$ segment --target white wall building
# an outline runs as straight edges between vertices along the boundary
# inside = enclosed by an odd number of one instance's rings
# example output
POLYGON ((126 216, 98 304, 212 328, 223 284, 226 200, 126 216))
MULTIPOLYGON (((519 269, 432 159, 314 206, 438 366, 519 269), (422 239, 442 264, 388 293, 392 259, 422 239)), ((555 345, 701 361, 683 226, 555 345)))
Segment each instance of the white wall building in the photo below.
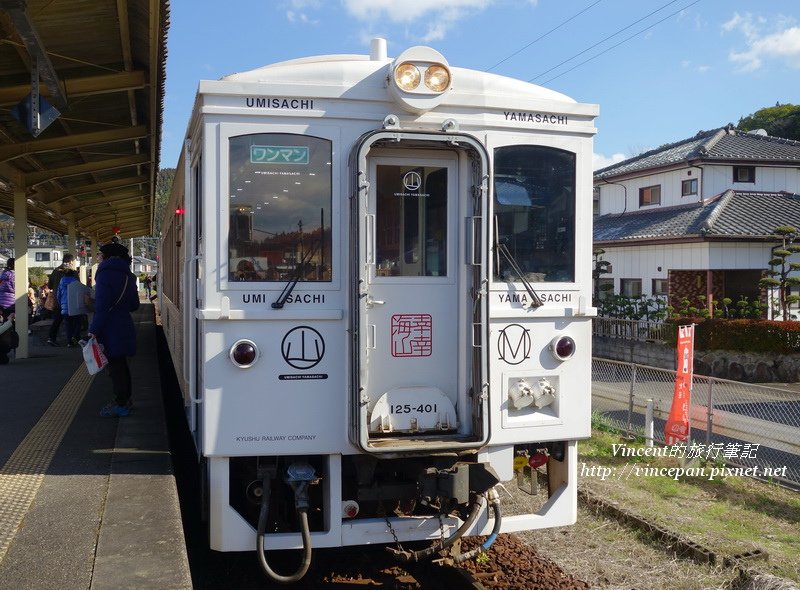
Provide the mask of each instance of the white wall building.
POLYGON ((133 256, 132 269, 133 274, 137 276, 143 274, 152 276, 157 273, 158 263, 154 260, 153 260, 139 256, 133 256))
POLYGON ((27 263, 29 268, 34 267, 41 267, 51 269, 55 268, 61 264, 64 252, 62 249, 54 248, 51 246, 33 246, 29 245, 27 253, 27 263))
MULTIPOLYGON (((693 299, 699 294, 720 301, 726 296, 737 302, 741 296, 766 302, 766 294, 759 289, 758 281, 769 266, 772 249, 779 243, 774 234, 775 227, 786 225, 800 228, 800 142, 766 136, 759 132, 741 132, 729 126, 662 147, 595 172, 595 247, 604 249, 603 259, 611 264, 612 272, 602 275, 599 282, 613 285, 613 293, 668 297, 673 305, 684 296, 693 299)), ((800 254, 790 259, 800 263, 800 254)))

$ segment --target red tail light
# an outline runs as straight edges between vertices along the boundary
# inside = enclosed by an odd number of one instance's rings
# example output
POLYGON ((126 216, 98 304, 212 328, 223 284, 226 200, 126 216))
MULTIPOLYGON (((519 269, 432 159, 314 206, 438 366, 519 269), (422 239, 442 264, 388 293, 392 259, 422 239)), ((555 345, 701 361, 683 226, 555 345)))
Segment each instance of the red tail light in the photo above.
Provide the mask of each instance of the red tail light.
POLYGON ((543 453, 536 453, 531 455, 528 461, 529 466, 533 469, 540 467, 546 464, 548 460, 548 456, 543 453))
POLYGON ((256 344, 252 341, 243 339, 238 341, 231 347, 229 355, 234 364, 235 364, 241 368, 247 368, 251 366, 257 361, 259 354, 256 344))

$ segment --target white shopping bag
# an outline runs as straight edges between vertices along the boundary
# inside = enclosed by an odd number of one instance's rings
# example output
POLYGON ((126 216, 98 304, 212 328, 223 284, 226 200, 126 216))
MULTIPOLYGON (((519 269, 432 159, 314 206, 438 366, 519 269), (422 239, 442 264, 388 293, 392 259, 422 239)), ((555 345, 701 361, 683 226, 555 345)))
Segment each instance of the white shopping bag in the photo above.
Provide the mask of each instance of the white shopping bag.
POLYGON ((99 372, 108 364, 108 360, 103 351, 102 346, 93 335, 86 342, 82 344, 83 355, 86 366, 90 375, 93 375, 99 372))

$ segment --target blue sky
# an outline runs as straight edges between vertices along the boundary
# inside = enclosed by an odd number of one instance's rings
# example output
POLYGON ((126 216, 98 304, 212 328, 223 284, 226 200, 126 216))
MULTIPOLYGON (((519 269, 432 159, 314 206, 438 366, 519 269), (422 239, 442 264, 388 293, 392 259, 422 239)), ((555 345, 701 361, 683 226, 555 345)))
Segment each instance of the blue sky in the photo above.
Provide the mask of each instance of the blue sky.
POLYGON ((372 37, 386 37, 390 57, 413 45, 429 45, 442 52, 451 65, 488 71, 544 85, 580 101, 601 105, 594 148, 596 167, 726 124, 778 102, 800 104, 800 4, 795 0, 260 0, 171 0, 161 167, 175 167, 199 80, 212 79, 296 57, 336 53, 368 54, 372 37))

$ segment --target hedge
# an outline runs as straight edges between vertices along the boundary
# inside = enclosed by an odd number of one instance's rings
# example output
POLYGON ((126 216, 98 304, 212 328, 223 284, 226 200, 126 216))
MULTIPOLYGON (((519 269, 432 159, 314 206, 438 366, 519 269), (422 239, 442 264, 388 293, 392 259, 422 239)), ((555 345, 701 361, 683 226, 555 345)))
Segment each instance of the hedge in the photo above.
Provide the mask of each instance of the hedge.
MULTIPOLYGON (((729 350, 777 354, 800 354, 800 321, 775 321, 769 320, 680 318, 682 319, 667 321, 677 325, 695 324, 695 350, 729 350)), ((674 338, 670 344, 675 344, 674 338)))

